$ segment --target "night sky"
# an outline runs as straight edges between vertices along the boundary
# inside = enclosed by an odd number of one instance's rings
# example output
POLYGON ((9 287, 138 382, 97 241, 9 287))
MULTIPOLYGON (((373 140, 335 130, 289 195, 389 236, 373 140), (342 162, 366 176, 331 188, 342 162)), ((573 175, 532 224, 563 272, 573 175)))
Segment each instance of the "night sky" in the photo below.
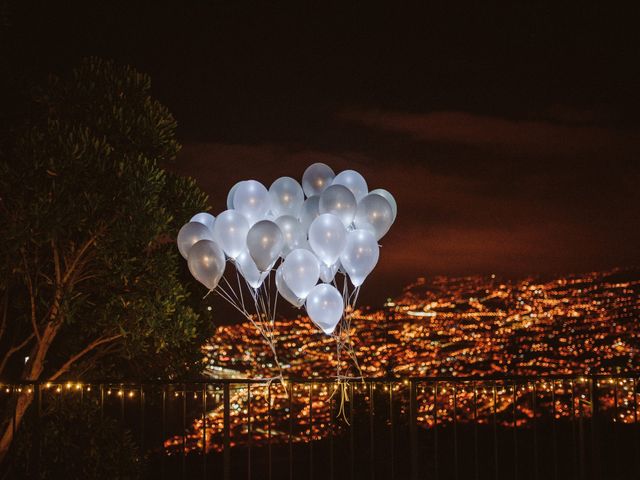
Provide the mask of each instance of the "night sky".
POLYGON ((548 275, 640 264, 639 192, 640 167, 638 11, 573 5, 474 7, 410 10, 390 1, 385 9, 354 1, 352 7, 322 10, 303 2, 277 9, 272 2, 226 2, 176 2, 172 7, 148 2, 10 2, 0 2, 4 101, 23 85, 41 79, 46 72, 63 72, 85 55, 98 55, 133 65, 152 76, 155 96, 168 106, 179 122, 179 138, 185 147, 172 170, 194 177, 209 194, 214 213, 224 210, 227 191, 239 179, 254 178, 269 186, 279 175, 300 178, 307 165, 322 160, 338 171, 351 167, 363 173, 371 188, 389 189, 399 201, 398 219, 382 242, 381 263, 365 285, 365 301, 379 303, 382 297, 397 293, 406 282, 419 275, 493 273, 509 276, 548 275))

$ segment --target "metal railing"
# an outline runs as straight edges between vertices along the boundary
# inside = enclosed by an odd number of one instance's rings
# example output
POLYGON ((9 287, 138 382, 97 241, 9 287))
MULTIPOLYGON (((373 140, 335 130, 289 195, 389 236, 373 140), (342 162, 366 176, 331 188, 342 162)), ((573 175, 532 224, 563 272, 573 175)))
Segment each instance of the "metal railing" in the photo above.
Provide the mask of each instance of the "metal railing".
POLYGON ((561 479, 637 478, 640 471, 640 440, 638 374, 594 376, 499 377, 367 379, 342 383, 321 379, 276 381, 230 379, 183 383, 25 383, 0 386, 3 405, 11 409, 19 396, 31 396, 32 404, 27 414, 30 422, 22 428, 31 430, 28 463, 9 467, 27 469, 31 478, 38 478, 43 456, 41 439, 47 418, 62 408, 92 409, 101 420, 117 421, 135 442, 149 478, 346 479, 561 479))

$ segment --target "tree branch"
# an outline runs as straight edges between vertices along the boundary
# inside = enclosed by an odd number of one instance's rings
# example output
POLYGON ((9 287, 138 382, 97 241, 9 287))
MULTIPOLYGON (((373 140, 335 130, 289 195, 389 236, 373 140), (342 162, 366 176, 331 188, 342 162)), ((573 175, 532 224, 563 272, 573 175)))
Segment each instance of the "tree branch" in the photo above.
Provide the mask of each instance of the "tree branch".
POLYGON ((2 374, 7 363, 11 356, 26 346, 34 337, 34 333, 31 333, 23 342, 16 346, 12 347, 8 350, 0 363, 0 374, 2 374))
POLYGON ((73 274, 79 263, 82 258, 89 248, 96 242, 99 235, 102 231, 98 231, 83 244, 80 248, 74 259, 71 264, 67 269, 61 281, 63 285, 66 285, 69 279, 73 274))
POLYGON ((36 316, 35 294, 34 291, 31 276, 28 271, 28 265, 24 251, 21 251, 27 284, 30 300, 31 313, 30 318, 33 330, 39 344, 41 341, 41 336, 37 325, 36 316))
POLYGON ((58 249, 53 239, 51 241, 52 253, 53 251, 54 264, 56 283, 58 286, 61 282, 61 276, 60 259, 58 249))
POLYGON ((53 381, 60 377, 63 374, 68 371, 72 364, 74 363, 85 355, 99 346, 113 341, 123 336, 122 334, 119 334, 108 337, 101 337, 95 340, 77 354, 73 356, 54 373, 47 381, 53 381))

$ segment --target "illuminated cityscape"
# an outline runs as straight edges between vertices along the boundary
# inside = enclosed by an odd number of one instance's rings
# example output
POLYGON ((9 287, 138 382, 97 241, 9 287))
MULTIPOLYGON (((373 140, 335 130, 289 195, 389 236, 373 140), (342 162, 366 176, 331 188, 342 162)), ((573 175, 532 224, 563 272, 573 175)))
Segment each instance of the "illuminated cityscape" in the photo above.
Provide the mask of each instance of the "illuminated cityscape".
MULTIPOLYGON (((524 425, 534 417, 532 398, 539 409, 554 413, 556 418, 589 415, 589 375, 633 372, 638 366, 640 291, 640 273, 636 270, 613 270, 539 281, 531 279, 504 281, 492 276, 421 278, 407 287, 399 298, 387 301, 382 311, 363 307, 354 312, 352 324, 360 368, 366 378, 418 378, 418 422, 424 426, 451 421, 454 401, 457 421, 476 419, 481 423, 495 413, 501 425, 524 425), (539 381, 520 384, 481 381, 460 385, 465 377, 499 379, 501 375, 539 377, 539 381), (576 381, 544 380, 550 375, 584 375, 576 381), (435 376, 460 378, 453 389, 446 381, 434 382, 435 376)), ((239 388, 232 392, 232 437, 236 443, 246 442, 249 432, 256 443, 265 440, 269 424, 272 441, 284 441, 290 407, 296 420, 294 440, 318 438, 338 428, 346 419, 336 404, 352 395, 364 401, 387 390, 389 386, 355 381, 338 391, 335 384, 320 382, 312 386, 294 385, 293 393, 274 380, 270 387, 258 386, 251 387, 251 414, 247 410, 248 388, 239 388)), ((335 378, 337 357, 334 339, 317 332, 306 317, 278 320, 278 352, 291 378, 335 378)), ((215 337, 204 348, 211 376, 274 377, 270 355, 249 324, 220 326, 215 337)), ((596 383, 600 390, 601 408, 621 422, 632 422, 638 417, 634 379, 622 379, 596 383)), ((220 449, 220 432, 223 419, 219 392, 211 391, 212 407, 207 418, 208 449, 220 449)), ((196 421, 189 448, 202 448, 202 420, 196 421)), ((407 395, 397 394, 401 412, 407 412, 407 395)), ((167 441, 167 445, 181 445, 182 437, 167 441)), ((356 375, 355 369, 345 361, 343 366, 356 375)))

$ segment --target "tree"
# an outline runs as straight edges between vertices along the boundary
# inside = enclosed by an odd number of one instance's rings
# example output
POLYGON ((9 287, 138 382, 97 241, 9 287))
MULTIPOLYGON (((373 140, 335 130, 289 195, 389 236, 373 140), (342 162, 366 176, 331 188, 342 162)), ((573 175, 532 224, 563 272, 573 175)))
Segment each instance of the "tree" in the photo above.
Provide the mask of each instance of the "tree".
MULTIPOLYGON (((173 239, 181 223, 195 211, 205 210, 206 198, 191 179, 176 177, 160 167, 174 160, 179 148, 175 135, 176 122, 166 108, 150 96, 150 78, 132 68, 93 58, 85 60, 66 78, 51 77, 44 88, 33 90, 30 119, 0 147, 0 265, 0 375, 24 381, 54 381, 71 374, 96 375, 173 378, 195 371, 202 356, 198 348, 210 333, 211 323, 189 306, 189 293, 180 282, 180 264, 173 239)), ((34 397, 23 391, 13 405, 18 426, 34 397)), ((0 460, 4 457, 13 439, 12 428, 6 422, 0 432, 0 460)))

